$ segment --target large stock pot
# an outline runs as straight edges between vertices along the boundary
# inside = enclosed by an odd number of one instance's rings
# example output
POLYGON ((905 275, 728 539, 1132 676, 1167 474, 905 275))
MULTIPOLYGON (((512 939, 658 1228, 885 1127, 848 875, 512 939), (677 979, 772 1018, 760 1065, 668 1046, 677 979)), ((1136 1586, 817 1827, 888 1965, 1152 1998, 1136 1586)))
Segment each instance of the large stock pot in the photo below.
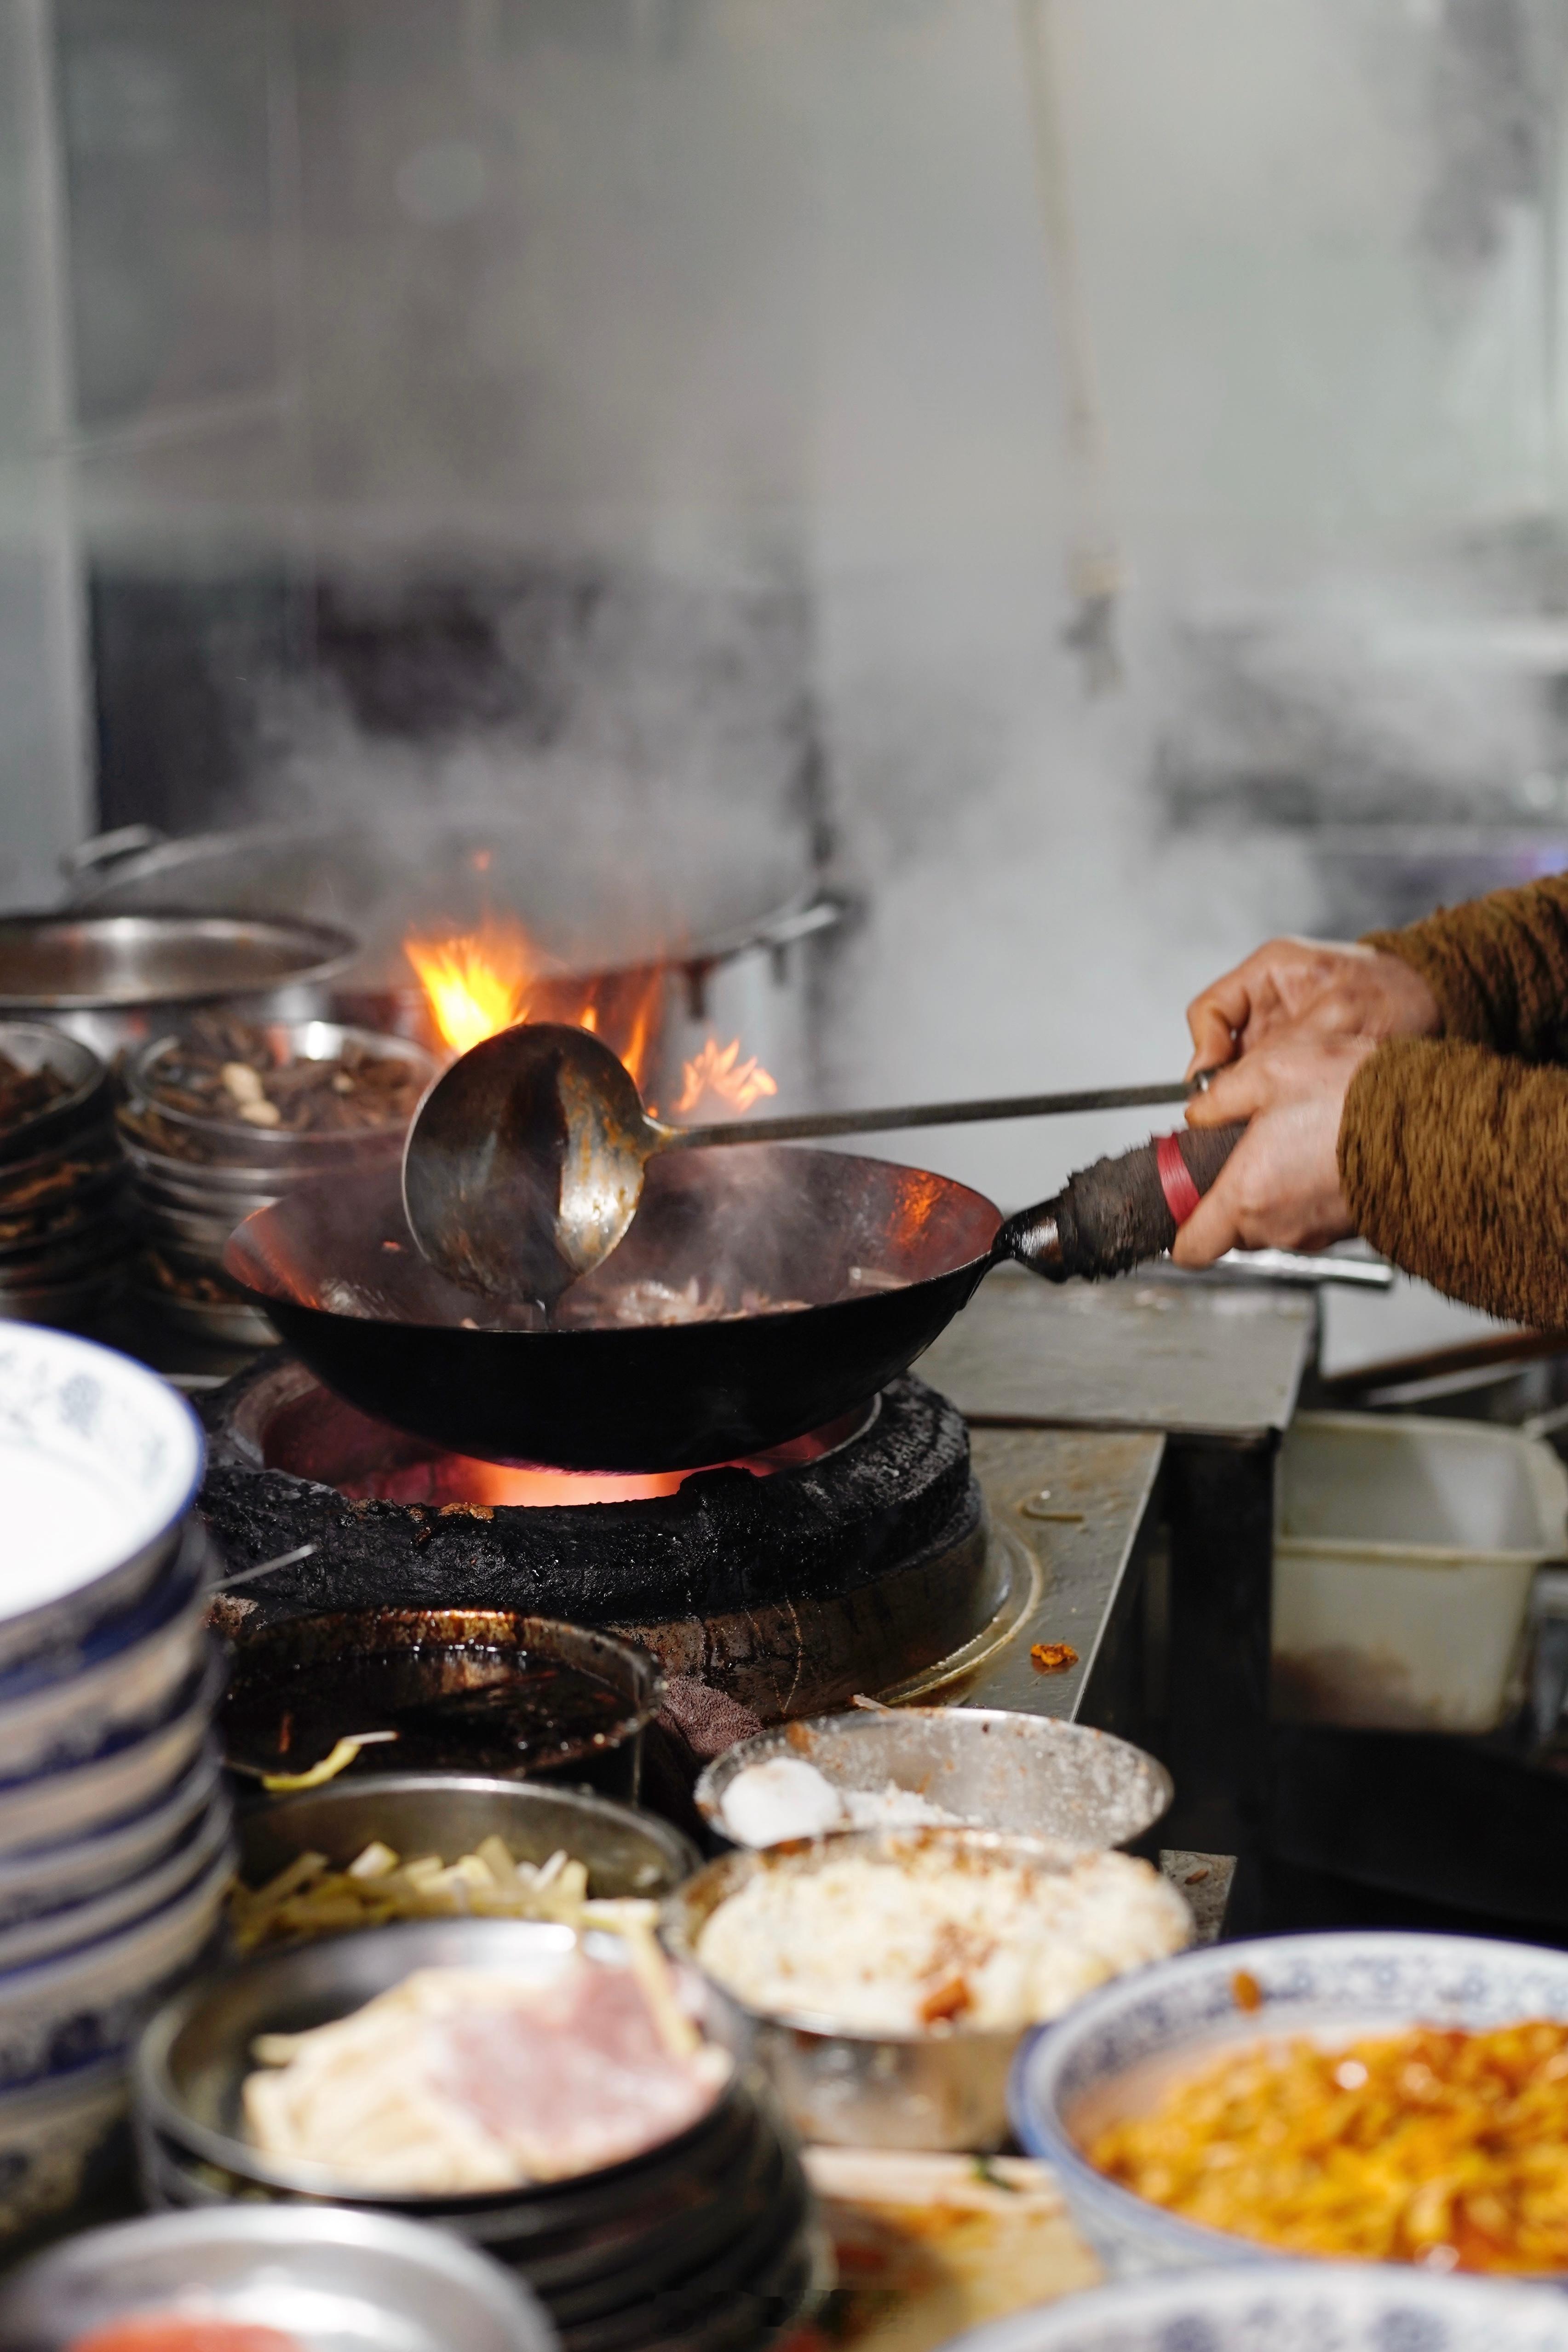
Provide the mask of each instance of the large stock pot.
POLYGON ((682 1063, 712 1036, 722 1045, 736 1038, 778 1078, 782 1106, 810 1084, 813 948, 845 918, 845 901, 818 883, 796 850, 768 845, 746 824, 690 857, 685 844, 637 841, 511 817, 447 817, 402 812, 308 825, 268 824, 172 838, 138 825, 86 843, 67 860, 72 903, 99 913, 175 908, 251 916, 287 915, 345 927, 361 941, 361 953, 329 992, 343 1016, 425 1037, 423 1000, 402 945, 410 935, 429 939, 474 932, 505 919, 520 923, 547 971, 534 1009, 546 1015, 573 1017, 567 999, 592 989, 649 998, 657 1048, 647 1069, 647 1091, 662 1104, 673 1098, 682 1063))

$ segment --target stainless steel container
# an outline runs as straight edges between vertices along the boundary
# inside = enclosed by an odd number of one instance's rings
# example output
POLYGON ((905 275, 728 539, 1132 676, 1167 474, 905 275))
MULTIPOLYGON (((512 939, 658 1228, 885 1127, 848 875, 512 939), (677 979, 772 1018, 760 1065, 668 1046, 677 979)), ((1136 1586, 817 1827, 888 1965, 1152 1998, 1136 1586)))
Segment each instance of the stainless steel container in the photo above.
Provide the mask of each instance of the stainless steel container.
POLYGON ((728 1837, 723 1812, 725 1792, 741 1772, 779 1757, 792 1757, 813 1766, 836 1789, 879 1796, 892 1786, 917 1796, 968 1826, 1040 1837, 1088 1849, 1125 1845, 1152 1827, 1169 1808, 1175 1790, 1165 1767, 1134 1745, 1083 1725, 1001 1710, 911 1706, 882 1710, 856 1710, 788 1724, 736 1744, 707 1766, 695 1786, 695 1802, 715 1831, 728 1837))
POLYGON ((732 1852, 706 1866, 666 1900, 661 1916, 661 1936, 672 1957, 698 1972, 706 1992, 708 2029, 745 2063, 764 2070, 787 2116, 805 2141, 867 2147, 983 2151, 999 2147, 1008 2136, 1007 2084, 1013 2057, 1030 2025, 1000 2031, 966 2030, 959 2021, 918 2034, 883 2034, 839 2027, 817 2013, 766 2014, 751 2008, 702 1966, 696 1952, 704 1927, 718 1906, 761 1872, 798 1873, 816 1868, 826 1856, 859 1852, 878 1858, 928 1840, 953 1841, 1001 1863, 1038 1866, 1068 1861, 1071 1852, 1043 1841, 956 1830, 852 1832, 755 1852, 732 1852))
POLYGON ((0 2289, 0 2338, 11 2352, 59 2352, 110 2323, 186 2307, 200 2294, 204 2315, 294 2331, 344 2352, 557 2352, 557 2334, 532 2296, 497 2265, 448 2235, 395 2219, 329 2208, 243 2209, 144 2218, 79 2234, 32 2261, 0 2289))
POLYGON ((131 911, 16 914, 0 917, 0 1013, 47 1020, 72 1033, 106 1058, 165 1026, 172 1008, 234 999, 269 1008, 281 1016, 317 1010, 319 989, 353 960, 359 942, 340 929, 300 919, 287 908, 274 916, 212 912, 210 900, 198 911, 145 906, 131 911))
POLYGON ((486 1836, 498 1835, 517 1860, 538 1864, 559 1850, 588 1865, 591 1895, 660 1898, 698 1868, 698 1855, 689 1841, 664 1820, 587 1791, 486 1777, 433 1774, 389 1774, 371 1781, 338 1780, 319 1789, 270 1800, 242 1816, 241 1875, 250 1884, 264 1883, 302 1852, 320 1853, 334 1869, 345 1868, 375 1840, 405 1857, 434 1853, 448 1864, 475 1850, 486 1836))
MULTIPOLYGON (((229 2210, 237 2202, 273 2210, 323 2198, 354 2210, 400 2214, 478 2243, 519 2271, 548 2308, 570 2352, 633 2352, 686 2343, 708 2352, 750 2352, 800 2315, 822 2284, 821 2242, 799 2158, 766 2097, 737 2073, 694 2125, 632 2158, 587 2175, 442 2196, 350 2188, 320 2164, 285 2164, 261 2154, 245 2137, 241 2093, 259 2032, 297 2031, 350 2014, 420 1968, 456 1966, 532 1973, 550 1968, 573 1943, 570 1928, 536 1922, 456 1919, 393 1926, 258 1956, 189 1989, 160 2012, 141 2040, 134 2073, 136 2136, 143 2188, 158 2205, 229 2210)), ((622 1937, 589 1931, 588 1954, 615 1966, 626 1959, 622 1937)))
MULTIPOLYGON (((255 1209, 268 1206, 300 1181, 361 1161, 367 1152, 401 1149, 402 1126, 327 1133, 257 1128, 241 1121, 195 1116, 158 1100, 159 1071, 181 1042, 176 1034, 159 1034, 123 1055, 117 1130, 130 1171, 126 1213, 143 1246, 133 1276, 138 1296, 172 1325, 221 1344, 266 1346, 277 1336, 264 1316, 235 1294, 222 1269, 223 1251, 235 1224, 255 1209)), ((429 1084, 439 1067, 435 1058, 415 1043, 314 1018, 260 1022, 276 1061, 331 1061, 351 1045, 371 1056, 404 1060, 429 1084)))

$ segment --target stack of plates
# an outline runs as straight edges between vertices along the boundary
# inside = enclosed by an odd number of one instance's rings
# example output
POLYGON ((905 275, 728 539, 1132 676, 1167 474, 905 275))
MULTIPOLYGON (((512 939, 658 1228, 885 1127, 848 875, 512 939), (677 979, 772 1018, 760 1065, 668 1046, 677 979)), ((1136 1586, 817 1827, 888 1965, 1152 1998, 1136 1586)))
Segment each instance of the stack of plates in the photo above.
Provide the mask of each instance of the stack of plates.
MULTIPOLYGON (((223 1248, 236 1223, 303 1181, 361 1163, 367 1153, 400 1150, 405 1128, 343 1133, 300 1132, 197 1116, 158 1098, 160 1075, 186 1041, 168 1034, 137 1050, 123 1072, 124 1097, 117 1116, 120 1144, 130 1167, 129 1213, 143 1244, 135 1273, 138 1289, 172 1324, 218 1342, 244 1345, 269 1345, 276 1336, 264 1317, 246 1301, 222 1271, 223 1248)), ((425 1084, 436 1074, 434 1058, 405 1038, 379 1036, 331 1022, 313 1021, 265 1024, 275 1062, 334 1060, 350 1045, 378 1058, 394 1058, 414 1066, 425 1084)))
POLYGON ((228 1801, 210 1730, 225 1673, 204 1621, 209 1551, 191 1507, 203 1468, 200 1433, 184 1402, 143 1367, 63 1333, 17 1328, 0 1340, 0 1493, 5 1498, 7 1542, 0 1589, 0 2238, 68 2205, 107 2160, 128 2104, 127 2053, 149 2013, 197 1961, 216 1928, 234 1858, 228 1801))
POLYGON ((39 1023, 0 1022, 0 1052, 23 1071, 50 1070, 65 1081, 65 1089, 47 1105, 0 1131, 0 1318, 66 1325, 95 1314, 120 1278, 129 1239, 117 1213, 122 1172, 110 1122, 109 1075, 96 1055, 82 1043, 39 1023))
MULTIPOLYGON (((488 1968, 537 1965, 542 1950, 558 1951, 563 1930, 536 1923, 466 1920, 394 1927, 340 1937, 275 1956, 263 1955, 193 1988, 168 2005, 145 2033, 136 2063, 136 2127, 143 2188, 152 2202, 169 2209, 329 2198, 340 2205, 438 2223, 507 2263, 539 2297, 570 2352, 747 2352, 798 2319, 823 2282, 823 2260, 807 2185, 794 2147, 758 2084, 737 2075, 698 2124, 638 2158, 584 2177, 476 2196, 346 2195, 336 2177, 316 2167, 287 2168, 260 2155, 243 2135, 241 2092, 258 2033, 297 2031, 350 2012, 418 1968, 447 1964, 488 1968)), ((609 1957, 619 1939, 590 1935, 609 1957)))

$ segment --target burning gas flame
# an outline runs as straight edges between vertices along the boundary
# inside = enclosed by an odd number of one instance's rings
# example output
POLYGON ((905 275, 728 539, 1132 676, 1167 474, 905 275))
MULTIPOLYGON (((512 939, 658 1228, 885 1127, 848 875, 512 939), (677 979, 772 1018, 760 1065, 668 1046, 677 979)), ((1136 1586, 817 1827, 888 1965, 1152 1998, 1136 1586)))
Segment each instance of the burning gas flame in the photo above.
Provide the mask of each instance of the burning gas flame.
POLYGON ((740 1039, 735 1038, 722 1050, 711 1035, 695 1058, 685 1061, 683 1091, 673 1108, 675 1117, 688 1116, 709 1093, 743 1114, 752 1109, 758 1100, 778 1095, 778 1084, 754 1055, 740 1061, 740 1039))
POLYGON ((407 939, 404 949, 422 983, 442 1039, 458 1055, 524 1018, 537 969, 525 934, 519 929, 467 934, 438 941, 407 939))
MULTIPOLYGON (((659 967, 605 975, 592 982, 554 972, 520 924, 494 920, 471 932, 441 938, 408 937, 403 947, 424 991, 436 1029, 449 1049, 459 1055, 489 1036, 528 1018, 576 1024, 603 1038, 642 1089, 658 1033, 664 975, 659 967)), ((708 1097, 741 1115, 779 1089, 755 1055, 742 1059, 739 1037, 722 1047, 711 1034, 697 1055, 684 1064, 684 1083, 674 1115, 685 1118, 708 1097)))

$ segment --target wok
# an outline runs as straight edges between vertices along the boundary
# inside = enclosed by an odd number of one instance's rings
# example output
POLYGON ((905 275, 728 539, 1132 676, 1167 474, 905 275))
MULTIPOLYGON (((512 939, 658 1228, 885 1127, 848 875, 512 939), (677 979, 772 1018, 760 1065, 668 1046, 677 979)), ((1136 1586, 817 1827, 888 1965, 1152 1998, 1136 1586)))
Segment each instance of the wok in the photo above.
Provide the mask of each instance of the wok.
MULTIPOLYGON (((395 1169, 317 1180, 246 1219, 229 1239, 224 1266, 315 1374, 358 1408, 446 1449, 497 1461, 627 1472, 695 1468, 732 1460, 806 1433, 876 1393, 936 1339, 992 1265, 1009 1256, 1047 1274, 1115 1271, 1169 1244, 1176 1223, 1160 1192, 1153 1144, 1085 1172, 1058 1199, 1004 1219, 991 1201, 951 1179, 896 1163, 795 1146, 758 1144, 724 1152, 672 1153, 652 1162, 637 1219, 612 1258, 574 1286, 554 1328, 528 1328, 538 1310, 493 1313, 421 1259, 407 1224, 395 1169), (634 1328, 588 1324, 630 1286, 651 1278, 674 1287, 721 1286, 736 1307, 747 1290, 805 1306, 725 1321, 634 1328), (476 1309, 509 1328, 474 1328, 476 1309)), ((1179 1148, 1199 1190, 1210 1182, 1240 1129, 1187 1130, 1179 1148)))

